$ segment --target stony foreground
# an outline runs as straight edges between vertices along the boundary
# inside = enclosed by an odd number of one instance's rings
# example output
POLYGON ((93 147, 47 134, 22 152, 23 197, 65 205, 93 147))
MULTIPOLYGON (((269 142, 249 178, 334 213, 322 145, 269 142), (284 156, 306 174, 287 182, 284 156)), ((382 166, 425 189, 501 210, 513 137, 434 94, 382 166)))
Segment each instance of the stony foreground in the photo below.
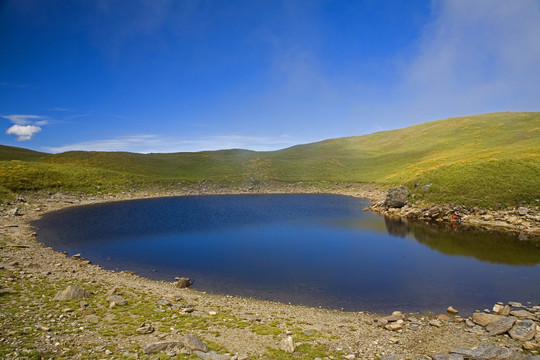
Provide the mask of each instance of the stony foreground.
POLYGON ((442 315, 426 314, 403 314, 397 311, 390 315, 382 315, 310 308, 229 296, 212 295, 178 287, 173 283, 151 281, 128 272, 111 272, 91 264, 81 256, 60 254, 38 243, 28 222, 37 218, 42 212, 84 202, 80 199, 63 197, 30 203, 20 208, 19 215, 4 213, 0 225, 0 358, 5 359, 78 359, 335 359, 540 359, 540 308, 537 304, 499 303, 487 311, 475 313, 469 318, 462 317, 446 304, 441 304, 442 315))

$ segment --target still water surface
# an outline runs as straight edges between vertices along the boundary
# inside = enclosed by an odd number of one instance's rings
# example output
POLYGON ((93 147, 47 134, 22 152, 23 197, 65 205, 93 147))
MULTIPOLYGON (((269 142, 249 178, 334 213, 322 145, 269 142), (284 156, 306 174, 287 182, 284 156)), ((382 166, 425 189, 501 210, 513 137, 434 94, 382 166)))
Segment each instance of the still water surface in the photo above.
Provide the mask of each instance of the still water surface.
POLYGON ((417 224, 406 224, 362 209, 370 203, 366 200, 336 195, 273 195, 190 196, 129 201, 71 208, 48 214, 33 224, 37 227, 38 240, 59 251, 67 251, 70 255, 81 253, 87 259, 108 269, 129 270, 153 279, 171 281, 178 275, 194 279, 194 288, 205 291, 355 311, 390 312, 396 310, 411 312, 443 312, 449 304, 465 313, 492 306, 497 301, 540 302, 540 248, 538 243, 518 241, 513 235, 494 232, 477 232, 459 229, 443 229, 417 224))

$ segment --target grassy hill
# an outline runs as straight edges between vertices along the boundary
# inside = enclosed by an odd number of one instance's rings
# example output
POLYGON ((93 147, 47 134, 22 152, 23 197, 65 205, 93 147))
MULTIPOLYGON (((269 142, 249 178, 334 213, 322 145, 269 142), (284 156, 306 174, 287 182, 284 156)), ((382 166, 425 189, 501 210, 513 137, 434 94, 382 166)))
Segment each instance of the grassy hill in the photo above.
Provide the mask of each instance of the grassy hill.
POLYGON ((373 183, 387 186, 406 185, 413 194, 415 199, 437 203, 453 203, 488 207, 498 205, 516 205, 522 202, 537 206, 540 195, 540 113, 507 113, 486 114, 440 120, 401 129, 362 136, 333 139, 271 152, 257 152, 242 150, 229 150, 208 152, 161 154, 140 154, 117 152, 71 152, 50 155, 17 148, 0 146, 0 194, 25 190, 58 189, 82 192, 94 192, 99 185, 106 192, 153 186, 174 186, 205 181, 227 185, 238 185, 261 182, 277 182, 319 184, 331 182, 350 183, 373 183))

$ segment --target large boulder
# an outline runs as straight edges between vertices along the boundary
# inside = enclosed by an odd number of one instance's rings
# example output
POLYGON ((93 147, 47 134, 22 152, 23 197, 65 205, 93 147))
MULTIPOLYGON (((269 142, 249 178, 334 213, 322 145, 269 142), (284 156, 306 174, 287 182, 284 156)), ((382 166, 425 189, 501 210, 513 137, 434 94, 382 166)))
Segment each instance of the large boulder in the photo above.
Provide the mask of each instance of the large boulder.
POLYGON ((528 341, 532 340, 535 336, 536 332, 536 325, 534 321, 530 320, 521 320, 523 321, 518 321, 508 333, 514 340, 521 341, 528 341))
POLYGON ((492 323, 505 319, 505 317, 500 315, 496 315, 483 313, 474 313, 472 317, 472 321, 477 324, 483 327, 485 327, 492 323))
POLYGON ((400 208, 404 206, 408 203, 408 198, 409 194, 408 190, 404 187, 394 188, 389 189, 386 195, 385 206, 388 208, 400 208))

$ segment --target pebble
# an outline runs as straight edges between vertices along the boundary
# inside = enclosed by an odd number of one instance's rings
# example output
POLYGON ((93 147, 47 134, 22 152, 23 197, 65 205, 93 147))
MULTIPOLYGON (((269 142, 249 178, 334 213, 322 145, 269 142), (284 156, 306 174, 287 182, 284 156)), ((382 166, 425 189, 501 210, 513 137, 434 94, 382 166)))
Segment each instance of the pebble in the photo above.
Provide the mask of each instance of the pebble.
POLYGON ((458 314, 459 312, 459 311, 455 309, 451 306, 450 305, 447 309, 447 312, 451 314, 458 314))

